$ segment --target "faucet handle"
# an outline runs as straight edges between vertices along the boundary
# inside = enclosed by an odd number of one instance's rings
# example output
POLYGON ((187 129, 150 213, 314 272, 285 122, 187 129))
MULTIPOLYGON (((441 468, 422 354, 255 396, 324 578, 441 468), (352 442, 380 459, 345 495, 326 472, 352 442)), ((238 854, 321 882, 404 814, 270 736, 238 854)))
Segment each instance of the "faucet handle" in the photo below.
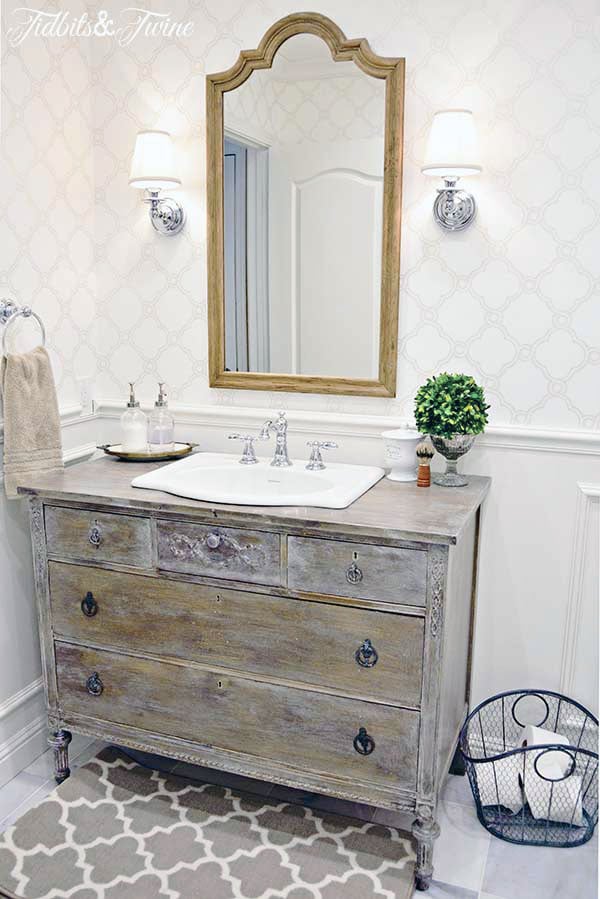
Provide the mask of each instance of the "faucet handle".
POLYGON ((321 455, 321 450, 326 449, 333 449, 338 447, 338 444, 332 441, 307 441, 307 446, 311 446, 311 454, 308 462, 306 466, 306 470, 322 470, 326 468, 321 455))
POLYGON ((241 460, 239 460, 240 464, 248 465, 258 463, 253 444, 257 440, 261 440, 265 439, 261 434, 257 435, 234 433, 227 436, 229 440, 239 440, 243 441, 243 448, 241 460))

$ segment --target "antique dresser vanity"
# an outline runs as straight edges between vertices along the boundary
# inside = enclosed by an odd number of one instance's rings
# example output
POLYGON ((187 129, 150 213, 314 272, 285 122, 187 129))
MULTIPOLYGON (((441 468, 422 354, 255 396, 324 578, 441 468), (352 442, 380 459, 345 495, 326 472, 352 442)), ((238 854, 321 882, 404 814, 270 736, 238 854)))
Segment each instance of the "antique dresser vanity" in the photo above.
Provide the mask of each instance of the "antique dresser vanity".
POLYGON ((105 459, 76 465, 59 474, 40 476, 21 490, 30 496, 36 585, 48 712, 59 781, 68 776, 70 729, 140 749, 360 802, 415 813, 414 833, 418 846, 417 884, 424 890, 431 879, 437 793, 450 766, 467 707, 480 506, 488 489, 488 479, 475 477, 461 491, 380 481, 347 509, 221 506, 130 487, 132 477, 151 468, 148 464, 128 465, 105 459))

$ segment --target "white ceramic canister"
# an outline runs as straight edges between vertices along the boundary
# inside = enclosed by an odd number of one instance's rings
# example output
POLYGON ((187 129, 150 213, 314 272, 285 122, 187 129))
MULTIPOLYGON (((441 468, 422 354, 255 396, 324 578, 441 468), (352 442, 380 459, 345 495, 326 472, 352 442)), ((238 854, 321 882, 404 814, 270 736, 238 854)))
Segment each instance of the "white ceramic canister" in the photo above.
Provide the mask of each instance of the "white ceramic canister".
POLYGON ((418 461, 416 455, 416 447, 422 439, 422 435, 417 430, 406 428, 401 428, 382 432, 385 448, 385 458, 386 464, 391 470, 387 476, 391 480, 404 482, 417 480, 418 461))

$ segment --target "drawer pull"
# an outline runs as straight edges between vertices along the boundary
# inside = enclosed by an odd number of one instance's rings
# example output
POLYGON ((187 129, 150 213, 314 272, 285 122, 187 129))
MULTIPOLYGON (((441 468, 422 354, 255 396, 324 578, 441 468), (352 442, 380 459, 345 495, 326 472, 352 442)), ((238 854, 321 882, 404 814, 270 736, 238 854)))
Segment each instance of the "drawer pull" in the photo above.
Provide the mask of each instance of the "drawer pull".
POLYGON ((221 535, 213 532, 208 534, 206 538, 206 544, 209 549, 214 549, 218 548, 221 543, 222 539, 221 535))
POLYGON ((97 547, 101 544, 103 539, 101 529, 97 521, 95 521, 90 528, 88 534, 88 538, 89 542, 92 546, 97 547))
POLYGON ((84 615, 89 618, 93 617, 97 614, 98 610, 98 605, 91 591, 88 591, 85 597, 81 602, 81 609, 84 615))
POLYGON ((363 577, 363 573, 359 566, 354 562, 348 568, 346 573, 346 577, 347 581, 351 584, 356 584, 362 581, 363 577))
POLYGON ((359 666, 367 668, 372 668, 377 664, 378 658, 378 654, 376 650, 369 639, 366 638, 355 654, 355 659, 359 666))
POLYGON ((362 755, 368 755, 372 753, 375 748, 375 742, 371 736, 367 733, 366 728, 360 726, 358 734, 355 737, 353 743, 355 751, 362 755))
POLYGON ((98 672, 95 672, 87 678, 86 685, 87 690, 90 695, 96 696, 100 696, 102 693, 104 688, 98 672))

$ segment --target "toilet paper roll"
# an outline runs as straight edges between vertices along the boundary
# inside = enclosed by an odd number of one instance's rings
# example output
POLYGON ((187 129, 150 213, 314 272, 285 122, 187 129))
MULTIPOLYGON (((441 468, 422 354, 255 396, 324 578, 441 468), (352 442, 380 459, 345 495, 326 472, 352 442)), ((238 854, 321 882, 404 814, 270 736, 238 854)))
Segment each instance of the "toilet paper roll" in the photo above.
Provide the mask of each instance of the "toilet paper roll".
POLYGON ((515 813, 521 809, 524 803, 522 790, 519 781, 520 768, 518 754, 496 761, 484 762, 476 764, 477 778, 477 783, 479 791, 481 804, 485 806, 503 806, 515 813))
MULTIPOLYGON (((557 778, 557 769, 560 777, 567 773, 572 763, 571 755, 560 750, 555 752, 549 751, 544 751, 537 756, 533 753, 528 753, 528 760, 538 758, 537 766, 539 774, 553 779, 557 778)), ((530 725, 526 725, 521 733, 518 745, 530 747, 549 744, 569 746, 569 741, 563 735, 530 725)))
POLYGON ((525 797, 534 818, 539 819, 582 826, 584 822, 582 808, 582 778, 577 775, 567 776, 564 780, 560 780, 561 772, 557 765, 553 768, 554 782, 546 781, 536 773, 533 764, 533 760, 527 760, 524 782, 524 789, 525 797))

